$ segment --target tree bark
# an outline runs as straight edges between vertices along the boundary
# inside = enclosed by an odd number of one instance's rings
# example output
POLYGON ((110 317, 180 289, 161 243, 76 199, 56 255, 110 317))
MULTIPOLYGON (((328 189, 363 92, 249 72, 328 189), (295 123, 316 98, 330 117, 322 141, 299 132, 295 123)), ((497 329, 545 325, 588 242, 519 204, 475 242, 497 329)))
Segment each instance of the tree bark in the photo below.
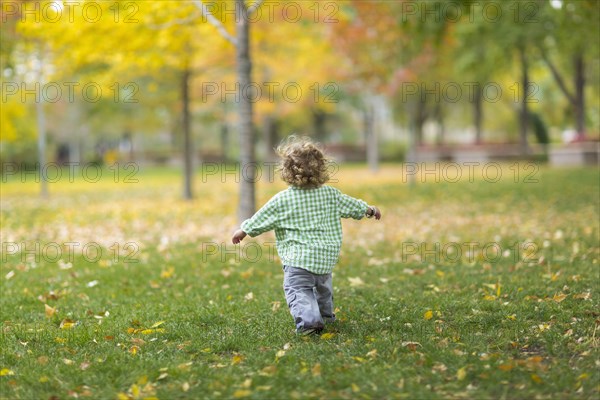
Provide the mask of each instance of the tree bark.
POLYGON ((189 93, 189 84, 190 72, 189 67, 186 66, 182 72, 181 82, 182 104, 182 125, 183 137, 184 173, 184 191, 183 195, 184 199, 189 200, 193 198, 192 180, 193 170, 193 146, 190 129, 189 93))
POLYGON ((575 100, 573 105, 576 122, 576 127, 579 139, 583 139, 585 136, 585 95, 584 91, 585 87, 585 67, 582 53, 578 53, 574 58, 575 76, 575 100))
MULTIPOLYGON (((48 198, 48 185, 46 173, 47 172, 46 159, 46 120, 44 106, 44 99, 41 93, 39 93, 39 98, 36 99, 36 115, 38 135, 38 150, 39 172, 41 185, 40 190, 40 194, 42 198, 48 198)), ((37 73, 37 82, 43 82, 43 78, 41 56, 40 57, 37 73)))
POLYGON ((278 122, 273 115, 269 114, 265 116, 264 123, 264 143, 265 159, 268 161, 273 161, 277 158, 274 149, 274 148, 278 139, 278 122))
POLYGON ((583 54, 582 52, 577 52, 573 58, 575 93, 571 92, 567 87, 565 81, 555 65, 544 51, 542 51, 542 55, 545 62, 549 68, 556 82, 561 90, 568 100, 570 105, 573 110, 574 120, 579 139, 583 138, 585 134, 585 64, 583 54))
POLYGON ((520 118, 520 149, 522 155, 527 155, 529 151, 527 136, 529 121, 528 97, 529 81, 528 63, 524 45, 519 48, 521 62, 523 95, 521 103, 520 118))
POLYGON ((369 102, 365 105, 364 114, 364 125, 367 161, 370 172, 377 172, 379 167, 378 162, 379 157, 378 150, 378 142, 375 130, 375 118, 373 105, 369 102))
POLYGON ((326 118, 326 113, 319 109, 312 109, 313 122, 313 126, 315 137, 318 142, 323 142, 326 136, 325 126, 326 118))
POLYGON ((475 129, 476 133, 475 142, 477 144, 482 144, 482 123, 483 111, 482 106, 483 106, 481 89, 478 84, 476 90, 474 93, 473 103, 474 121, 475 129))
POLYGON ((249 44, 250 26, 248 19, 248 11, 243 0, 236 0, 236 36, 237 40, 236 51, 236 59, 239 88, 239 127, 240 149, 240 200, 238 210, 238 220, 241 222, 251 217, 255 210, 255 187, 256 167, 254 149, 253 108, 248 89, 251 82, 252 63, 249 44), (245 96, 246 92, 249 96, 245 96))

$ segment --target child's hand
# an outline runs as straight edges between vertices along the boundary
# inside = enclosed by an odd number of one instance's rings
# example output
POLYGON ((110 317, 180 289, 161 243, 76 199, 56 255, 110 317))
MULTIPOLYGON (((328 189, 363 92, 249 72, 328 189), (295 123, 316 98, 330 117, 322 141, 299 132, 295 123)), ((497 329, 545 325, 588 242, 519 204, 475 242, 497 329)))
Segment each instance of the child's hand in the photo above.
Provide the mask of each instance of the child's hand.
POLYGON ((376 220, 380 220, 381 218, 381 213, 379 209, 377 207, 373 206, 372 206, 374 210, 374 216, 376 220))
POLYGON ((381 213, 379 209, 377 207, 373 206, 369 206, 369 210, 367 212, 367 217, 370 218, 375 217, 377 221, 381 219, 381 213))
POLYGON ((237 244, 241 242, 247 234, 243 231, 240 229, 238 229, 233 235, 232 240, 233 244, 237 244))

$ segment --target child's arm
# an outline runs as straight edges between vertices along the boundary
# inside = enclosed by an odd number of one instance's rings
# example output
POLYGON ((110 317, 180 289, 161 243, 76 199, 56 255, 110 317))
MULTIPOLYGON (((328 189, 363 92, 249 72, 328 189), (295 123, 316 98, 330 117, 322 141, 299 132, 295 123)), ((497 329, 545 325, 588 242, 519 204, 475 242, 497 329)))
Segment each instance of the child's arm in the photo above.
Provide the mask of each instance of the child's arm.
POLYGON ((232 242, 236 244, 240 243, 247 235, 254 237, 275 228, 279 219, 279 214, 277 208, 277 195, 271 199, 250 218, 242 222, 240 229, 236 230, 232 238, 232 242))
POLYGON ((370 218, 374 216, 378 221, 381 217, 381 212, 377 207, 368 205, 365 201, 351 197, 352 196, 347 195, 336 189, 337 193, 338 209, 342 218, 351 218, 359 220, 366 216, 370 218))

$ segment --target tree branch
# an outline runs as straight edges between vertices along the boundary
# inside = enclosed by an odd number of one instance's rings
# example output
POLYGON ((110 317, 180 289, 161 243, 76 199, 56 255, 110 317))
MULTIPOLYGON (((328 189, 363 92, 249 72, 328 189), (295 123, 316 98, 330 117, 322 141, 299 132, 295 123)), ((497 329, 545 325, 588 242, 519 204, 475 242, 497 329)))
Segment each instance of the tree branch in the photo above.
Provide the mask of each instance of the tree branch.
POLYGON ((195 14, 186 18, 179 19, 175 19, 165 23, 161 24, 154 24, 148 23, 148 27, 153 30, 158 30, 167 29, 173 26, 178 25, 185 25, 193 21, 199 17, 195 14))
POLYGON ((235 37, 229 34, 222 23, 216 18, 212 14, 208 8, 204 4, 201 0, 193 0, 194 5, 198 8, 204 17, 206 17, 207 21, 216 28, 223 38, 230 42, 235 46, 237 46, 237 41, 235 37))
POLYGON ((568 89, 565 83, 563 78, 556 67, 551 61, 547 55, 544 49, 541 49, 541 54, 543 59, 548 66, 552 74, 558 85, 562 91, 571 103, 575 103, 576 100, 574 96, 568 89))
POLYGON ((260 7, 264 0, 256 0, 252 5, 248 7, 248 15, 250 15, 252 14, 260 7))

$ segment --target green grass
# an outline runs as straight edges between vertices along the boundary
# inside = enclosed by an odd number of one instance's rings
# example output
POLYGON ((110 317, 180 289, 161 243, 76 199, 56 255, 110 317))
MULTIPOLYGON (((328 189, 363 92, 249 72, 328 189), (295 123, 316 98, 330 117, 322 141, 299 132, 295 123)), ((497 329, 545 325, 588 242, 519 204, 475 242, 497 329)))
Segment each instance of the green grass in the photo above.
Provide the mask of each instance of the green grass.
MULTIPOLYGON (((273 234, 245 242, 241 252, 228 242, 235 225, 236 185, 231 176, 224 183, 217 177, 195 180, 197 198, 190 203, 179 200, 180 178, 176 170, 161 169, 140 170, 137 183, 116 182, 108 175, 98 183, 61 181, 50 185, 51 199, 39 200, 35 182, 14 179, 2 184, 2 261, 1 274, 0 399, 70 398, 316 398, 598 398, 599 390, 599 174, 597 169, 540 169, 537 183, 514 182, 506 164, 504 178, 495 184, 479 178, 474 182, 420 182, 414 188, 400 182, 399 168, 389 165, 373 178, 360 166, 341 167, 335 186, 382 208, 383 220, 344 221, 345 241, 340 261, 333 274, 338 321, 318 337, 297 337, 283 297, 281 264, 271 254, 273 234), (81 247, 91 243, 102 247, 101 255, 82 254, 81 247), (29 255, 7 248, 10 242, 36 250, 29 255), (51 242, 62 246, 60 261, 54 259, 51 242), (69 266, 67 242, 78 242, 69 266), (56 310, 46 315, 45 304, 56 310), (488 244, 489 254, 480 254, 488 244)), ((259 183, 259 204, 282 188, 282 183, 259 183)))

